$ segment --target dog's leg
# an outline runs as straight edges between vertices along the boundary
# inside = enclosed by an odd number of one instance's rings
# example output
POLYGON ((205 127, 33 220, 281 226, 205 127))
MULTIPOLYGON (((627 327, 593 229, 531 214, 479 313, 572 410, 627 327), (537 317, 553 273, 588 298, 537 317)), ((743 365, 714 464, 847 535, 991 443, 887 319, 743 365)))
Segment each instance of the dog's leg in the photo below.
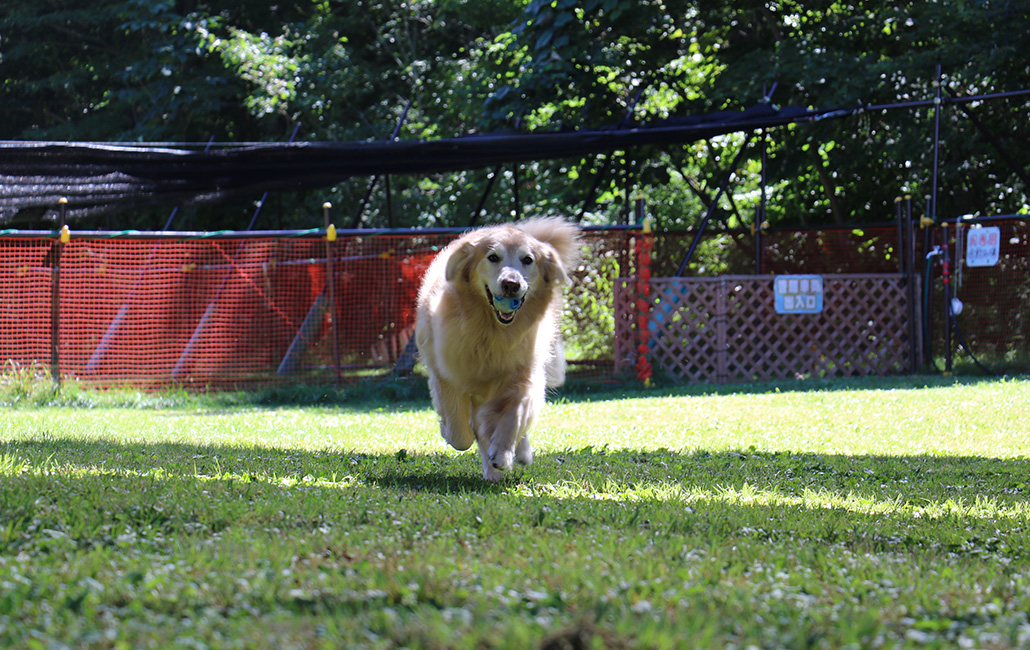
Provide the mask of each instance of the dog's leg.
POLYGON ((518 451, 518 460, 527 464, 532 461, 532 451, 526 434, 544 400, 543 390, 526 392, 525 387, 515 386, 498 398, 484 404, 475 410, 474 416, 476 433, 484 463, 484 477, 489 479, 487 469, 506 471, 512 468, 518 451))
POLYGON ((478 443, 478 449, 482 462, 484 479, 489 482, 496 482, 502 479, 503 475, 503 471, 495 466, 489 455, 492 429, 486 422, 482 421, 480 416, 484 404, 474 401, 472 405, 473 414, 473 422, 472 426, 478 443))
POLYGON ((433 404, 440 417, 441 435, 454 448, 461 451, 467 450, 476 440, 476 436, 471 427, 471 405, 468 397, 454 389, 451 385, 431 374, 429 383, 433 404))
POLYGON ((516 445, 515 452, 515 461, 520 464, 527 466, 533 463, 534 456, 534 452, 530 442, 528 431, 526 431, 519 439, 516 445))
POLYGON ((504 475, 503 471, 495 466, 493 461, 489 456, 489 440, 483 441, 481 439, 478 446, 482 461, 483 467, 483 475, 485 480, 489 482, 496 482, 502 479, 504 475))

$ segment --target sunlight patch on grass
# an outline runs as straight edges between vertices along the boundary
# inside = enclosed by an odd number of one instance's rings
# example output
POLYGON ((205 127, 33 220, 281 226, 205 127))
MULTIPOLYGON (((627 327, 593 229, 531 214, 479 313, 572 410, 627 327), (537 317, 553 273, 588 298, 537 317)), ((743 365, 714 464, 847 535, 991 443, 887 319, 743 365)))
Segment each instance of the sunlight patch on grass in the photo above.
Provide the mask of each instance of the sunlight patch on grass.
POLYGON ((924 499, 913 501, 901 498, 875 498, 850 492, 844 493, 822 490, 807 489, 800 495, 792 495, 777 490, 765 489, 746 483, 739 487, 717 485, 712 489, 686 486, 676 482, 637 483, 630 485, 617 484, 609 478, 598 482, 568 480, 552 483, 519 484, 511 489, 511 494, 532 498, 544 496, 555 499, 608 501, 618 503, 667 502, 681 505, 689 510, 716 503, 731 506, 761 506, 799 508, 810 510, 835 510, 867 515, 895 515, 914 518, 963 520, 972 518, 986 520, 1002 519, 1021 520, 1030 524, 1030 502, 1018 501, 1004 504, 993 498, 976 496, 969 500, 963 498, 938 500, 924 499))

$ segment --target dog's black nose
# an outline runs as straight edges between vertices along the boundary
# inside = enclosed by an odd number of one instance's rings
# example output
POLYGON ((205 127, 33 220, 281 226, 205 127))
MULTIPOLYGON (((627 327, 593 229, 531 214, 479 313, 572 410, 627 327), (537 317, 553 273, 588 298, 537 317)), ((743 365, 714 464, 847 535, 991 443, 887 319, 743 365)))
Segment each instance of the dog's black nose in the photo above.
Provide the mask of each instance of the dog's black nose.
POLYGON ((519 281, 508 279, 501 280, 501 289, 505 297, 516 297, 521 287, 519 281))

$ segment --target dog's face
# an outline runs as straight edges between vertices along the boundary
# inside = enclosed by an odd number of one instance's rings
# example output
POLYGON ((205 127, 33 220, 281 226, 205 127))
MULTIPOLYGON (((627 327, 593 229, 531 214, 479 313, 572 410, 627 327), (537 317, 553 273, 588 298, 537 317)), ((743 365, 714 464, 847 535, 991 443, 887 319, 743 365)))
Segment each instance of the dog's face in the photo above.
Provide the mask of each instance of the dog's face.
POLYGON ((484 231, 483 236, 471 238, 458 248, 449 260, 446 273, 448 281, 468 283, 473 290, 479 292, 485 304, 494 312, 498 323, 508 325, 515 321, 517 313, 538 288, 566 278, 556 251, 550 246, 514 229, 497 231, 484 231))
POLYGON ((472 274, 475 284, 483 284, 484 295, 495 312, 498 322, 505 325, 512 323, 517 312, 524 302, 530 287, 536 287, 540 280, 540 265, 537 254, 524 242, 515 242, 508 244, 496 241, 491 243, 473 268, 472 274))

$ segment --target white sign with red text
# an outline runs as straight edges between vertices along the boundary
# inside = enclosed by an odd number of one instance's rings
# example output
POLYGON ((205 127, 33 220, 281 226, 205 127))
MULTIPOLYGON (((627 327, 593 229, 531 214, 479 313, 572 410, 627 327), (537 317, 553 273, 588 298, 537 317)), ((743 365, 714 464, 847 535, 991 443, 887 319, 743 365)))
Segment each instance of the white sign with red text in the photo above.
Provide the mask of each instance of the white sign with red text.
POLYGON ((1000 245, 1000 229, 996 227, 981 227, 977 228, 970 228, 967 235, 966 258, 966 266, 971 267, 987 267, 996 265, 999 259, 1000 245))

